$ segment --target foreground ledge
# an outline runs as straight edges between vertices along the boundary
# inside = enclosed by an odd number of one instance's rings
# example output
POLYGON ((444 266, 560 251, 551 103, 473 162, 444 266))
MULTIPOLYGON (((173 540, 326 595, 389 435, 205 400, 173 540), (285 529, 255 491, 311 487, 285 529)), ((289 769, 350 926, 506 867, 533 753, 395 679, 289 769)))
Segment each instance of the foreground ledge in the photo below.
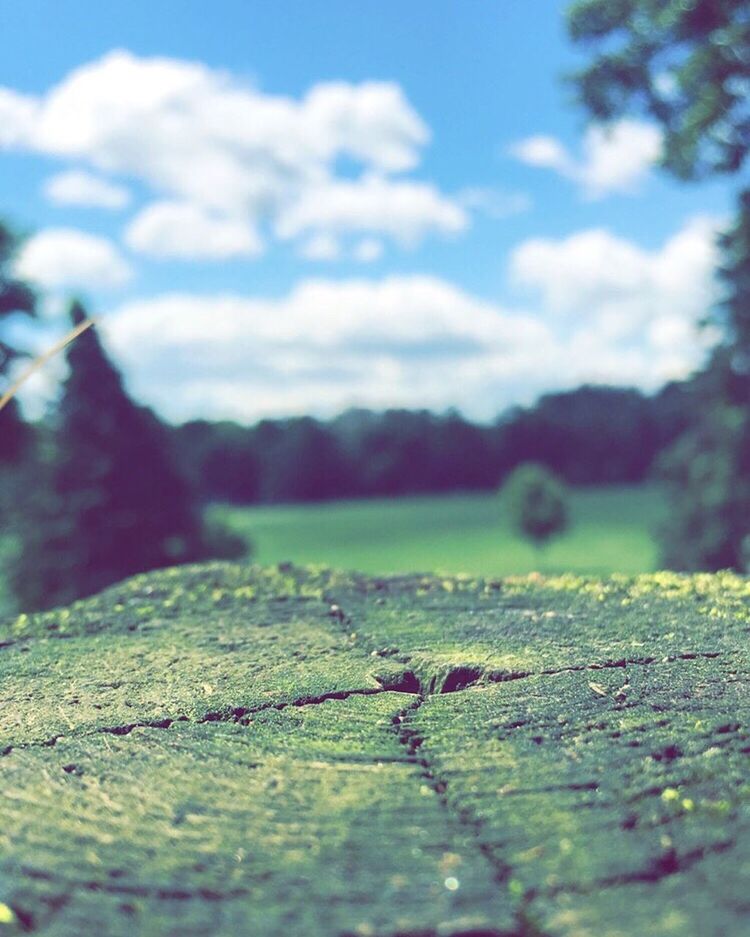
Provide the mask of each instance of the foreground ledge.
POLYGON ((414 937, 474 935, 617 935, 745 935, 750 928, 750 660, 750 582, 734 575, 484 580, 412 576, 376 579, 322 569, 214 564, 141 575, 71 608, 6 621, 0 629, 3 716, 0 726, 0 933, 163 935, 414 937))

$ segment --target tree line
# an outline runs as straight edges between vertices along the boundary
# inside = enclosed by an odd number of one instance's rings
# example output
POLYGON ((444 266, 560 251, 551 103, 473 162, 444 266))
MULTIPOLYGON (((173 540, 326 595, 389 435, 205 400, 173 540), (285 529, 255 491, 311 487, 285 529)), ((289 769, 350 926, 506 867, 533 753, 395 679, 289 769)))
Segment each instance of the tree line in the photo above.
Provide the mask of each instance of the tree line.
POLYGON ((540 463, 571 485, 637 484, 649 477, 661 452, 682 434, 690 422, 691 386, 686 383, 671 383, 651 397, 631 388, 584 386, 572 391, 543 395, 533 406, 512 408, 490 425, 475 424, 454 411, 439 415, 425 410, 391 410, 380 413, 354 408, 327 422, 308 417, 262 421, 248 428, 231 422, 191 421, 169 430, 179 463, 187 472, 198 497, 204 501, 225 501, 241 504, 318 501, 342 498, 409 495, 495 489, 516 466, 526 463, 540 463))

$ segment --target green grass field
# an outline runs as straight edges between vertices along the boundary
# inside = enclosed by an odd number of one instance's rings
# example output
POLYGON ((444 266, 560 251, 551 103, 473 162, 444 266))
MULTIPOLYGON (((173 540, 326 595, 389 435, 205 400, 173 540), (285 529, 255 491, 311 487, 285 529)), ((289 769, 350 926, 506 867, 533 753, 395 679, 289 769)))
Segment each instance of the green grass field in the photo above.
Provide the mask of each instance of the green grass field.
POLYGON ((571 495, 571 529, 540 554, 514 535, 504 521, 498 495, 485 494, 342 502, 325 504, 242 508, 215 506, 212 513, 229 523, 236 531, 251 538, 255 546, 254 559, 263 564, 289 560, 301 563, 314 563, 378 574, 420 571, 490 575, 520 574, 531 571, 606 574, 611 572, 636 573, 652 571, 658 564, 658 552, 652 533, 664 510, 663 497, 656 487, 619 488, 575 489, 571 495))

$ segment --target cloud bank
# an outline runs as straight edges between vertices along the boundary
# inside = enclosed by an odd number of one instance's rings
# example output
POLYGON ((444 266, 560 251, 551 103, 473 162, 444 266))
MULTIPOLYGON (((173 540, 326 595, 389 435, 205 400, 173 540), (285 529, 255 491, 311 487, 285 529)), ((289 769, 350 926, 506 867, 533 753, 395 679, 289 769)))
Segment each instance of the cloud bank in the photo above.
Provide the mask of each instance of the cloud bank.
POLYGON ((138 250, 156 257, 212 259, 259 254, 263 236, 305 242, 311 237, 344 238, 366 234, 400 245, 414 244, 430 234, 454 234, 468 228, 469 216, 464 206, 429 183, 403 176, 417 168, 431 131, 394 82, 328 82, 315 84, 299 98, 265 93, 225 72, 202 64, 163 57, 140 58, 127 51, 115 51, 78 68, 41 96, 24 95, 10 88, 0 88, 0 147, 37 153, 74 163, 77 169, 48 183, 48 196, 59 202, 119 207, 124 196, 118 177, 137 180, 154 199, 128 225, 125 238, 138 250), (186 236, 182 222, 189 217, 195 224, 196 234, 186 236))
POLYGON ((585 381, 628 384, 654 389, 667 379, 684 377, 701 361, 704 350, 695 327, 716 294, 713 278, 715 221, 696 217, 657 250, 645 251, 603 229, 584 231, 562 240, 529 240, 519 245, 511 257, 511 275, 528 296, 523 308, 510 309, 474 296, 439 277, 414 275, 340 281, 308 279, 280 298, 172 293, 121 305, 104 318, 102 328, 115 354, 125 364, 133 390, 175 420, 201 415, 250 421, 262 416, 311 412, 330 415, 348 406, 423 406, 439 409, 454 405, 479 418, 490 418, 513 401, 530 400, 542 391, 574 386, 585 381))

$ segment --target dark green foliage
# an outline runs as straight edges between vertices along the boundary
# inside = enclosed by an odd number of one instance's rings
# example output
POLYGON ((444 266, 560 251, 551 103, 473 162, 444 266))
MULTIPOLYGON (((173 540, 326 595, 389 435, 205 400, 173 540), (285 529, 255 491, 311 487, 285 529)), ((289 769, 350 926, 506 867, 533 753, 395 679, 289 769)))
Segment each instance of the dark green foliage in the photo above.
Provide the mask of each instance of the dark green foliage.
POLYGON ((746 0, 579 0, 571 5, 568 15, 569 32, 574 41, 586 44, 593 52, 591 63, 576 76, 581 99, 595 118, 608 120, 632 108, 645 109, 665 130, 663 165, 679 178, 691 179, 715 173, 736 172, 743 166, 750 144, 747 85, 750 42, 750 16, 746 0))
MULTIPOLYGON (((568 12, 571 37, 592 52, 590 65, 575 77, 582 102, 596 119, 611 119, 633 110, 645 110, 660 126, 664 134, 663 166, 678 178, 691 179, 718 173, 736 173, 744 167, 750 145, 750 110, 747 87, 750 74, 750 9, 744 0, 578 0, 568 12)), ((664 562, 681 569, 746 568, 744 541, 750 532, 750 191, 740 194, 736 223, 719 241, 724 259, 720 272, 726 296, 712 318, 723 336, 703 375, 695 384, 693 421, 687 434, 662 461, 664 476, 671 483, 673 508, 669 525, 663 530, 664 562)))
POLYGON ((359 490, 364 495, 399 495, 492 487, 496 483, 498 474, 492 442, 492 432, 486 428, 473 425, 453 411, 441 416, 424 411, 391 410, 379 415, 354 410, 337 420, 334 429, 343 434, 348 444, 359 490))
MULTIPOLYGON (((747 431, 747 418, 738 407, 717 406, 710 411, 663 456, 659 468, 661 477, 667 482, 671 505, 661 532, 664 565, 670 568, 696 570, 705 568, 718 569, 743 567, 748 559, 746 542, 750 528, 750 474, 738 472, 744 438, 747 431)), ((744 440, 745 447, 750 441, 744 440)))
POLYGON ((663 456, 660 473, 670 484, 672 507, 669 524, 662 532, 664 564, 673 568, 689 570, 732 568, 742 570, 748 566, 747 538, 750 534, 750 193, 744 193, 740 200, 740 211, 734 226, 721 237, 723 263, 719 273, 725 288, 724 299, 714 312, 713 321, 721 330, 721 340, 712 355, 705 373, 695 380, 694 397, 697 403, 690 430, 663 456))
POLYGON ((211 423, 205 420, 194 420, 175 428, 171 433, 179 463, 188 471, 192 483, 204 501, 228 501, 239 504, 247 504, 259 500, 261 479, 259 452, 251 433, 236 424, 228 422, 211 423))
POLYGON ((553 537, 562 533, 568 525, 568 514, 566 493, 561 483, 555 476, 542 466, 534 464, 524 464, 515 469, 502 488, 502 501, 512 525, 518 533, 539 547, 543 546, 553 537))
MULTIPOLYGON (((35 315, 36 295, 30 287, 13 276, 11 266, 13 258, 18 242, 8 227, 0 221, 0 395, 5 390, 9 367, 21 355, 20 351, 3 339, 2 325, 4 319, 14 314, 35 315)), ((0 463, 16 462, 22 454, 29 439, 29 431, 22 421, 15 401, 11 401, 0 413, 0 463)))
POLYGON ((646 477, 655 455, 673 433, 679 430, 679 407, 672 405, 668 414, 669 401, 666 391, 650 398, 634 389, 607 387, 583 386, 573 391, 543 395, 532 408, 514 410, 499 427, 499 443, 506 458, 511 460, 511 465, 534 462, 545 465, 572 485, 636 483, 646 477))
POLYGON ((17 464, 29 444, 31 437, 31 431, 21 417, 18 406, 15 400, 11 400, 0 412, 0 463, 6 463, 17 464))
MULTIPOLYGON (((90 594, 118 580, 140 571, 192 561, 211 555, 187 484, 173 461, 165 429, 150 411, 130 401, 120 376, 104 352, 95 329, 91 328, 68 347, 67 358, 70 369, 56 416, 56 440, 48 453, 31 469, 27 479, 30 500, 22 523, 23 549, 12 574, 14 590, 22 608, 46 607, 90 594)), ((86 317, 81 305, 74 304, 70 313, 75 325, 86 317)), ((237 546, 224 540, 225 547, 236 556, 237 546)), ((214 547, 220 542, 214 533, 214 547)))
POLYGON ((249 552, 249 539, 233 532, 227 525, 209 517, 204 521, 202 537, 202 551, 205 556, 229 560, 236 560, 247 556, 249 552))
POLYGON ((257 446, 263 468, 261 495, 264 500, 272 502, 325 500, 350 494, 349 475, 344 457, 332 433, 314 419, 302 418, 287 421, 280 427, 267 420, 257 427, 257 446))
MULTIPOLYGON (((18 240, 7 226, 0 221, 0 316, 18 312, 34 315, 36 307, 36 296, 31 287, 16 278, 10 270, 12 260, 18 245, 18 240)), ((0 347, 4 355, 0 359, 0 374, 6 361, 5 355, 13 350, 4 345, 0 347)))
POLYGON ((717 375, 715 380, 724 381, 724 385, 716 388, 728 403, 745 407, 750 406, 750 190, 742 193, 739 200, 739 209, 734 224, 720 239, 722 258, 719 275, 724 287, 723 300, 714 311, 712 323, 721 329, 722 338, 712 363, 712 369, 717 375))
POLYGON ((544 395, 533 407, 511 409, 492 426, 475 424, 453 411, 439 416, 428 411, 389 410, 381 414, 355 408, 326 423, 311 419, 266 420, 251 428, 232 423, 195 420, 173 429, 172 437, 179 464, 185 467, 202 500, 239 503, 316 501, 346 497, 392 496, 494 489, 499 480, 524 461, 544 464, 567 482, 575 485, 632 484, 644 481, 657 454, 686 428, 692 403, 687 386, 673 383, 649 398, 635 389, 585 386, 573 391, 544 395))

